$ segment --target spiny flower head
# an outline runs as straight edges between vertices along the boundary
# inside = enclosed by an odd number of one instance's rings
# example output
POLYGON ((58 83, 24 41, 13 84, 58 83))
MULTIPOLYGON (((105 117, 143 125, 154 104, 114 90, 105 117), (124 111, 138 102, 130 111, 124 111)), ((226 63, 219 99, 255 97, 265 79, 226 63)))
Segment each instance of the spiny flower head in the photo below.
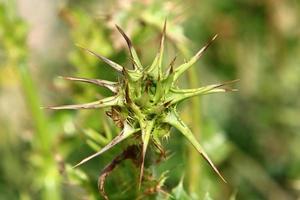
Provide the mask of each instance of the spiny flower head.
POLYGON ((204 158, 217 174, 226 182, 218 170, 198 142, 186 124, 179 117, 176 107, 182 101, 195 96, 221 92, 234 91, 231 89, 225 89, 221 87, 234 81, 218 84, 192 89, 181 89, 176 86, 177 79, 199 59, 217 36, 215 36, 188 61, 174 69, 175 57, 165 72, 163 69, 162 63, 163 59, 165 35, 166 31, 166 22, 163 29, 159 50, 153 62, 150 66, 143 66, 130 40, 120 27, 116 26, 118 30, 124 38, 129 48, 133 69, 128 69, 88 49, 81 47, 84 50, 94 55, 109 65, 119 73, 121 77, 118 82, 113 82, 104 80, 68 77, 63 77, 68 80, 84 82, 98 85, 107 88, 112 91, 115 95, 97 101, 81 104, 49 107, 47 108, 56 110, 65 109, 83 109, 112 108, 107 113, 123 131, 99 151, 91 155, 84 159, 75 166, 76 167, 103 153, 122 141, 137 134, 141 144, 140 181, 142 181, 145 157, 148 145, 152 144, 161 150, 161 138, 168 136, 172 127, 174 127, 185 136, 185 137, 204 158))

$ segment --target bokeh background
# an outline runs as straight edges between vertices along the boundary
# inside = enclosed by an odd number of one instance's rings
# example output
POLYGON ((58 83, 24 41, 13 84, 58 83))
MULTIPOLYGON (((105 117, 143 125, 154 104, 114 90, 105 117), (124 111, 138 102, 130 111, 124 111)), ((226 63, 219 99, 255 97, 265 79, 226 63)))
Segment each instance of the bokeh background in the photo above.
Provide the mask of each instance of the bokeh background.
MULTIPOLYGON (((167 18, 166 64, 177 54, 176 65, 191 56, 218 32, 219 37, 206 53, 180 82, 181 87, 194 87, 236 79, 241 79, 235 86, 239 92, 205 96, 183 103, 180 108, 183 117, 227 180, 228 184, 223 183, 189 144, 174 129, 170 139, 163 143, 170 154, 167 160, 153 167, 158 175, 168 170, 163 189, 174 195, 168 199, 265 200, 279 200, 300 199, 300 2, 296 0, 212 0, 206 1, 188 0, 184 1, 134 0, 0 0, 0 191, 0 199, 20 200, 101 199, 97 190, 97 178, 102 168, 122 150, 122 145, 76 169, 72 169, 72 165, 103 146, 119 132, 102 110, 68 111, 54 112, 40 109, 41 106, 86 102, 109 95, 107 90, 93 86, 68 82, 59 78, 60 75, 117 80, 116 74, 102 62, 77 48, 75 44, 83 45, 128 67, 130 63, 125 43, 113 25, 118 24, 129 34, 145 65, 150 63, 157 51, 163 22, 167 18)), ((166 199, 164 195, 147 196, 137 191, 138 170, 129 162, 124 162, 108 178, 105 188, 110 199, 166 199)))

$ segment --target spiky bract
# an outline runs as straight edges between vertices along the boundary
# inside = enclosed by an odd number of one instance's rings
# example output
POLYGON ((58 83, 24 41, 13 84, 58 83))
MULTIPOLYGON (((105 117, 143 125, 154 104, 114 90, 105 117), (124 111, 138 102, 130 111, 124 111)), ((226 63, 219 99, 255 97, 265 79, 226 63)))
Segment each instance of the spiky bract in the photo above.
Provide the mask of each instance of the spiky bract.
POLYGON ((163 29, 159 50, 152 64, 146 67, 142 65, 130 40, 120 27, 116 27, 125 39, 129 48, 131 58, 133 65, 133 69, 128 69, 92 51, 82 47, 81 48, 97 57, 109 65, 118 72, 122 78, 117 82, 111 82, 103 80, 66 77, 64 78, 68 80, 85 82, 94 84, 108 88, 115 94, 113 96, 89 103, 54 107, 47 107, 54 110, 64 109, 89 109, 106 107, 110 107, 112 111, 106 112, 122 129, 121 133, 102 149, 94 154, 84 159, 75 166, 76 167, 101 154, 122 141, 134 135, 139 135, 141 145, 142 145, 140 173, 140 182, 142 181, 145 157, 148 145, 153 144, 160 149, 160 142, 161 138, 169 135, 171 127, 174 127, 185 136, 188 140, 205 159, 217 174, 218 174, 224 182, 225 180, 204 151, 186 124, 180 119, 176 109, 177 104, 186 99, 199 95, 231 91, 230 89, 224 89, 220 87, 233 81, 221 84, 211 85, 194 89, 179 89, 175 84, 178 78, 196 62, 203 54, 203 53, 217 36, 215 36, 187 62, 174 69, 173 67, 175 59, 171 63, 165 73, 163 69, 163 59, 166 24, 163 29))

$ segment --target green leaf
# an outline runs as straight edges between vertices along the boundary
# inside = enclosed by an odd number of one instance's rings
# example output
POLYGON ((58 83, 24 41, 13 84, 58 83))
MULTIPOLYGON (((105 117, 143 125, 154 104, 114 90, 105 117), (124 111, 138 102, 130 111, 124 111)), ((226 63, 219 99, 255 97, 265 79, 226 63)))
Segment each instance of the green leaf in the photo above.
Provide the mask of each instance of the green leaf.
POLYGON ((183 180, 181 180, 177 186, 173 189, 170 197, 169 200, 193 200, 193 198, 189 196, 185 190, 184 189, 183 184, 183 180))
POLYGON ((193 65, 203 54, 212 43, 217 37, 217 35, 215 35, 208 43, 197 52, 195 56, 194 56, 187 62, 181 65, 176 69, 175 70, 174 80, 175 82, 182 73, 183 73, 193 65))
MULTIPOLYGON (((109 141, 109 140, 99 133, 93 129, 89 128, 90 129, 86 129, 83 131, 86 136, 87 134, 87 136, 98 144, 103 145, 107 144, 109 141)), ((97 151, 99 149, 98 147, 97 151)))
POLYGON ((78 47, 86 51, 100 59, 104 62, 106 63, 116 70, 116 71, 121 72, 123 71, 123 67, 120 65, 103 56, 98 54, 93 51, 81 46, 77 44, 78 47))
POLYGON ((238 81, 239 80, 233 80, 231 81, 230 81, 218 84, 214 84, 198 88, 194 89, 181 89, 171 88, 169 95, 166 101, 170 101, 172 103, 170 104, 175 104, 188 98, 190 98, 199 95, 203 95, 215 93, 219 93, 236 91, 236 89, 224 88, 220 88, 226 85, 231 84, 238 81))
POLYGON ((116 27, 121 34, 125 40, 128 46, 130 53, 132 61, 133 61, 134 67, 138 67, 136 68, 141 71, 143 70, 143 67, 133 46, 131 41, 127 35, 125 33, 120 27, 116 25, 116 27))
POLYGON ((162 79, 162 65, 164 50, 164 46, 166 34, 166 20, 163 27, 163 29, 160 44, 159 50, 153 62, 147 70, 147 72, 153 76, 157 79, 162 79))
POLYGON ((94 141, 90 139, 87 139, 86 142, 87 144, 92 150, 97 151, 102 147, 97 143, 94 141))
POLYGON ((210 159, 206 153, 203 149, 199 142, 197 141, 195 137, 191 131, 183 121, 181 120, 176 112, 177 111, 172 111, 165 117, 164 121, 167 123, 168 123, 173 126, 181 132, 196 149, 208 163, 223 181, 226 183, 226 181, 223 177, 219 171, 210 159))
POLYGON ((105 87, 112 91, 112 92, 117 93, 118 89, 118 84, 117 82, 113 82, 99 79, 88 79, 84 78, 70 77, 62 77, 64 76, 60 77, 66 80, 75 81, 76 81, 88 83, 94 84, 100 86, 105 87))
POLYGON ((117 136, 109 143, 99 151, 87 157, 74 166, 74 168, 75 168, 81 165, 95 157, 100 155, 116 145, 117 144, 124 140, 130 136, 134 133, 138 131, 139 131, 139 129, 135 129, 130 126, 131 125, 125 124, 123 129, 119 135, 117 136))
POLYGON ((68 177, 69 180, 74 184, 79 184, 77 185, 84 183, 82 182, 87 182, 89 181, 88 177, 83 171, 79 169, 75 169, 71 167, 71 166, 67 164, 66 167, 66 173, 68 177))
POLYGON ((120 107, 122 102, 119 96, 111 96, 113 97, 108 97, 101 100, 96 101, 88 103, 79 104, 69 105, 57 106, 53 106, 43 107, 43 108, 55 110, 60 110, 69 109, 73 110, 82 109, 93 109, 107 107, 113 106, 117 106, 118 104, 120 107))
POLYGON ((140 171, 139 186, 141 186, 142 179, 143 177, 144 169, 144 165, 145 157, 149 141, 152 130, 154 125, 154 121, 147 121, 141 120, 140 123, 140 125, 142 133, 142 158, 140 171))
POLYGON ((203 200, 213 200, 209 193, 207 191, 203 200))
POLYGON ((236 200, 236 198, 238 191, 236 189, 231 195, 229 199, 230 200, 236 200))

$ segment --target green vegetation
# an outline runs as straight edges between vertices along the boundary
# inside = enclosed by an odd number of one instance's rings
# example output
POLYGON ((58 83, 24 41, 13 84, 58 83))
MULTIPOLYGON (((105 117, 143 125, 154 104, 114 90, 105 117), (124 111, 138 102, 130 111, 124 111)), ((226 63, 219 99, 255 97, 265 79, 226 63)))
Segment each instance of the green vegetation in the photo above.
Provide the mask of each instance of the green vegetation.
POLYGON ((102 199, 105 194, 111 199, 177 199, 215 199, 298 199, 300 174, 299 100, 300 80, 299 61, 300 45, 299 34, 300 4, 295 1, 274 2, 270 1, 213 1, 160 1, 156 0, 142 1, 131 0, 97 1, 70 0, 58 5, 56 1, 32 2, 32 6, 27 6, 21 1, 1 0, 0 6, 0 123, 2 130, 0 134, 0 199, 102 199), (76 108, 72 110, 51 111, 39 108, 48 105, 73 105, 83 102, 90 102, 96 99, 108 99, 105 104, 102 100, 95 102, 94 106, 107 108, 88 110, 77 110, 80 106, 50 108, 76 108), (208 95, 186 99, 193 96, 231 90, 225 84, 209 85, 213 83, 241 79, 233 85, 240 90, 233 93, 208 95), (115 23, 122 27, 131 40, 128 53, 126 42, 118 32, 115 23), (202 54, 206 47, 194 55, 215 33, 219 35, 218 39, 202 54), (75 168, 76 163, 100 150, 102 154, 75 168), (61 79, 60 75, 69 80, 95 84, 79 84, 61 79), (119 133, 133 134, 125 140, 119 133), (164 38, 163 25, 167 18, 167 27, 164 38), (203 160, 193 146, 204 156, 208 163, 203 160), (226 179, 227 185, 213 171, 226 179), (118 96, 117 101, 110 101, 112 96, 118 96), (102 62, 94 54, 101 55, 102 62), (82 50, 75 45, 87 47, 82 50), (185 99, 186 103, 176 104, 185 99), (170 63, 176 57, 176 61, 170 63))

